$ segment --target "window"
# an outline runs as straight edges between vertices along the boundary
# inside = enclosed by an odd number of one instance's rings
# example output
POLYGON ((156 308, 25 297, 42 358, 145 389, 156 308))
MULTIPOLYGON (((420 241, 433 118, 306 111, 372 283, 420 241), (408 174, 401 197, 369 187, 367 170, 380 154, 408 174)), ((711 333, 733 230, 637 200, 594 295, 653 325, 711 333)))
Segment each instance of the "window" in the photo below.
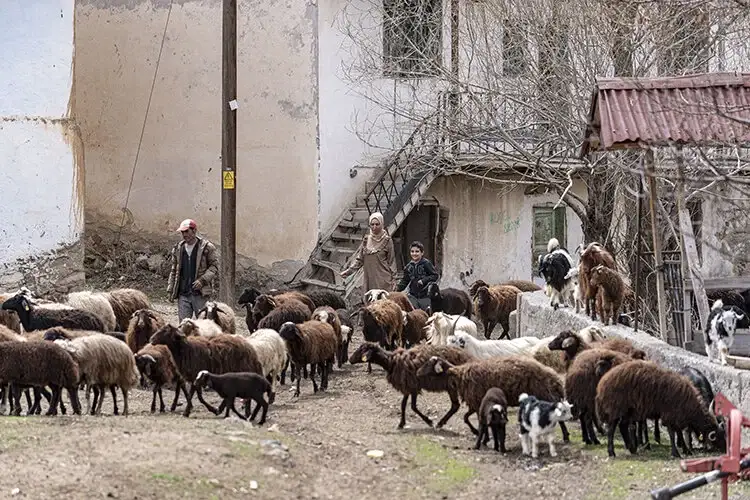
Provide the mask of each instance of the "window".
POLYGON ((507 77, 516 77, 522 75, 528 69, 527 48, 527 37, 525 27, 521 22, 506 20, 503 24, 502 53, 503 59, 503 75, 507 77))
POLYGON ((557 238, 561 246, 566 247, 567 243, 566 210, 566 206, 560 206, 554 210, 552 206, 537 206, 533 208, 532 251, 532 267, 534 276, 538 275, 538 262, 539 256, 547 254, 547 244, 552 237, 557 238))
POLYGON ((392 77, 420 77, 437 75, 441 66, 442 48, 442 0, 384 0, 383 52, 384 56, 384 75, 392 77))

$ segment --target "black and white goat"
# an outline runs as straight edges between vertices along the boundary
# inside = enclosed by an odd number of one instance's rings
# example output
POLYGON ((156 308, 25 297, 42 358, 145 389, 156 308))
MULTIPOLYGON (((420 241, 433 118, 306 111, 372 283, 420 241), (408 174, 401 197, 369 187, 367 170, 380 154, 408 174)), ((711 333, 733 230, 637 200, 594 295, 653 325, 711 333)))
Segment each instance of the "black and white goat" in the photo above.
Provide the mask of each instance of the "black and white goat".
POLYGON ((713 350, 718 350, 718 357, 720 364, 724 365, 728 364, 726 358, 733 343, 738 321, 744 321, 745 315, 741 309, 733 305, 724 305, 721 299, 714 302, 708 318, 704 339, 706 352, 711 363, 717 360, 713 350))
POLYGON ((524 393, 519 396, 519 413, 520 437, 523 455, 532 455, 533 459, 538 457, 538 443, 541 438, 545 438, 549 445, 550 456, 555 457, 557 454, 554 446, 555 428, 558 423, 572 419, 572 405, 566 401, 556 403, 539 400, 534 396, 524 393))
POLYGON ((576 268, 570 255, 564 247, 561 247, 559 242, 555 237, 549 240, 547 247, 547 254, 539 257, 538 265, 539 271, 539 276, 544 278, 547 285, 546 290, 547 295, 550 296, 550 304, 555 310, 562 304, 566 303, 571 306, 575 304, 575 288, 576 268))

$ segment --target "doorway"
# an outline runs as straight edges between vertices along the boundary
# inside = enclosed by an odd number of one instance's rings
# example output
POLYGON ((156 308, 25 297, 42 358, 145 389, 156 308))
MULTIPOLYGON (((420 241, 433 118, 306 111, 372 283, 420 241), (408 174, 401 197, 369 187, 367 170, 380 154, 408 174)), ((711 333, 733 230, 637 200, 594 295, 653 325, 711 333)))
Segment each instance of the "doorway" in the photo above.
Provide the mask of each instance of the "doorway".
POLYGON ((421 241, 425 247, 424 257, 432 261, 439 273, 441 273, 442 261, 442 237, 444 233, 440 207, 436 201, 432 202, 419 202, 392 236, 394 244, 395 256, 398 276, 402 275, 403 269, 410 260, 410 245, 413 240, 421 241))

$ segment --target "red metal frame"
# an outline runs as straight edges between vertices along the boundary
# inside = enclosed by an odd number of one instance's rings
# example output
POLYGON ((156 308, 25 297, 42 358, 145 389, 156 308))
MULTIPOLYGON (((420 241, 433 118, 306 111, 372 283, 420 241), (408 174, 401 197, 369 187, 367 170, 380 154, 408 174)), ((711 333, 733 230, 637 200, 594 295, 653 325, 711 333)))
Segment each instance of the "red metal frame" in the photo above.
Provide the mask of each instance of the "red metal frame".
POLYGON ((750 448, 741 448, 741 433, 742 427, 750 427, 750 419, 744 417, 741 413, 721 392, 715 396, 714 405, 715 415, 726 417, 726 434, 727 454, 721 457, 681 460, 681 468, 683 472, 704 473, 719 470, 730 474, 722 479, 722 500, 728 500, 728 483, 750 478, 750 470, 740 471, 740 461, 750 452, 750 448))

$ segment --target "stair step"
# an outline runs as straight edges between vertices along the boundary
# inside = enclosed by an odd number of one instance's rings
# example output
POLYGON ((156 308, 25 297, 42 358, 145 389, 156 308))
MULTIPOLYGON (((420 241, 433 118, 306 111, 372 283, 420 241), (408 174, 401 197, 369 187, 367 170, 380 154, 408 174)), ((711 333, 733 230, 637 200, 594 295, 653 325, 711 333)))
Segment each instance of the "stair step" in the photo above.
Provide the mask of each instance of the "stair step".
POLYGON ((338 246, 327 246, 325 245, 321 247, 321 250, 331 253, 336 254, 336 253, 349 256, 354 254, 357 250, 353 248, 342 247, 338 246))
POLYGON ((339 231, 334 231, 331 235, 331 240, 336 241, 341 241, 358 242, 363 239, 363 234, 359 233, 350 233, 339 231))
POLYGON ((299 281, 305 284, 319 287, 324 288, 343 293, 346 292, 346 287, 342 285, 337 285, 327 282, 320 280, 304 278, 299 281))
POLYGON ((338 263, 321 259, 313 258, 310 263, 316 266, 330 269, 337 272, 342 270, 343 266, 338 263))
POLYGON ((353 230, 362 231, 366 230, 368 226, 366 221, 358 221, 353 219, 351 220, 342 220, 336 225, 340 228, 353 229, 353 230))
POLYGON ((350 213, 352 214, 353 218, 352 220, 357 221, 364 221, 366 226, 370 215, 367 209, 363 207, 356 206, 349 209, 350 213))

